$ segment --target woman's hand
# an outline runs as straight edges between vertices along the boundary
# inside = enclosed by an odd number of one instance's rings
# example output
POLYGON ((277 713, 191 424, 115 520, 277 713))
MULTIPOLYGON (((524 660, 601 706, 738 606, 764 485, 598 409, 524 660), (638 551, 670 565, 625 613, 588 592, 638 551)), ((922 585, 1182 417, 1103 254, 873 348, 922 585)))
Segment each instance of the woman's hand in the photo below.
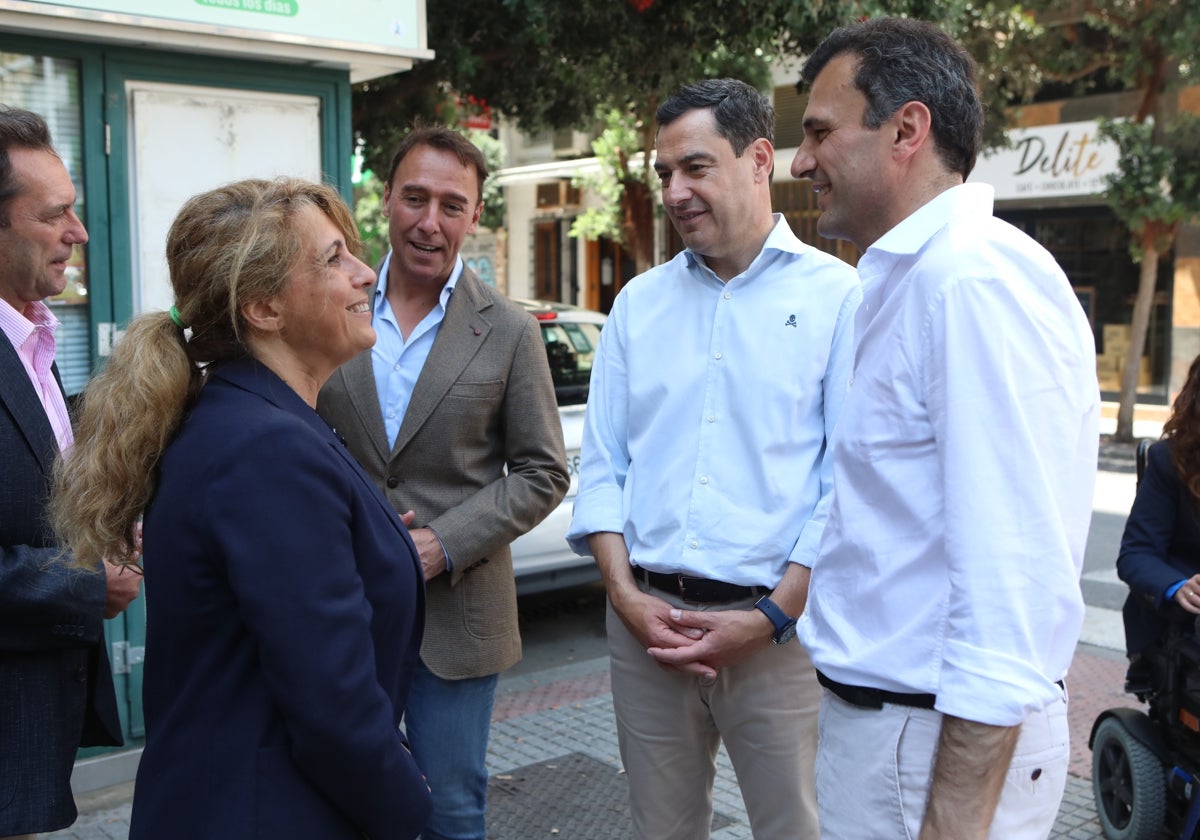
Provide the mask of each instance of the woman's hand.
POLYGON ((1193 576, 1182 585, 1175 593, 1173 597, 1176 603, 1189 612, 1200 616, 1200 574, 1193 576))

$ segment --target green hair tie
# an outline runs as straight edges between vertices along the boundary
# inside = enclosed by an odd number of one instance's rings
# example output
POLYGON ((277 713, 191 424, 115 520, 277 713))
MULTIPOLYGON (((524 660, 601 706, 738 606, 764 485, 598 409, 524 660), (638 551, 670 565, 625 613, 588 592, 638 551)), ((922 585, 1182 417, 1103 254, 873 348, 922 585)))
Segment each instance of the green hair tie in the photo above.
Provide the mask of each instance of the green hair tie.
POLYGON ((175 325, 181 329, 187 329, 187 326, 182 319, 180 314, 176 306, 174 305, 170 306, 169 314, 171 319, 175 325))

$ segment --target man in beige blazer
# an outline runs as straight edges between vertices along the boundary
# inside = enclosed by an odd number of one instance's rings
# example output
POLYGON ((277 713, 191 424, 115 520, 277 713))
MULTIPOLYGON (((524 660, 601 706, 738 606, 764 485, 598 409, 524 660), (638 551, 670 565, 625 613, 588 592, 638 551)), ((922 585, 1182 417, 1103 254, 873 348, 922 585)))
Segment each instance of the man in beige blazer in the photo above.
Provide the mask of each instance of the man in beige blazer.
POLYGON ((536 525, 563 499, 569 483, 562 434, 547 357, 537 324, 527 312, 479 280, 459 258, 462 241, 478 223, 486 165, 480 152, 459 133, 442 127, 423 127, 406 134, 393 158, 383 197, 392 250, 381 265, 378 282, 361 304, 378 332, 376 346, 343 366, 323 387, 317 406, 407 522, 422 559, 427 587, 427 617, 420 663, 406 710, 405 727, 415 756, 433 790, 434 814, 422 836, 426 840, 485 840, 486 749, 497 676, 521 657, 510 542, 536 525))

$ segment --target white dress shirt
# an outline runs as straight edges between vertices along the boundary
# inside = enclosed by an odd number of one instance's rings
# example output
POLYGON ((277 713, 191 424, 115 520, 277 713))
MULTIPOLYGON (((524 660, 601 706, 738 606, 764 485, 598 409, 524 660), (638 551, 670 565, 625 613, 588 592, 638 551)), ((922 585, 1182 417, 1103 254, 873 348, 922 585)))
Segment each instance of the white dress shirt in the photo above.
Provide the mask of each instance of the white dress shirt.
POLYGON ((632 280, 618 295, 602 334, 592 373, 581 455, 579 491, 568 539, 575 552, 588 555, 587 535, 598 532, 623 532, 633 564, 658 572, 676 572, 743 585, 776 586, 790 561, 810 565, 816 557, 831 478, 823 464, 827 438, 837 418, 849 371, 853 312, 860 298, 857 277, 847 264, 800 242, 779 215, 759 255, 743 273, 724 283, 690 250, 632 280))
POLYGON ((988 724, 1014 725, 1062 694, 1054 683, 1065 675, 1073 655, 1084 613, 1079 583, 1097 463, 1099 400, 1093 334, 1069 282, 1050 254, 1033 240, 992 215, 993 189, 970 183, 942 193, 870 246, 859 263, 864 299, 856 318, 856 358, 832 453, 835 491, 799 632, 817 668, 838 682, 908 693, 934 693, 942 713, 988 724))

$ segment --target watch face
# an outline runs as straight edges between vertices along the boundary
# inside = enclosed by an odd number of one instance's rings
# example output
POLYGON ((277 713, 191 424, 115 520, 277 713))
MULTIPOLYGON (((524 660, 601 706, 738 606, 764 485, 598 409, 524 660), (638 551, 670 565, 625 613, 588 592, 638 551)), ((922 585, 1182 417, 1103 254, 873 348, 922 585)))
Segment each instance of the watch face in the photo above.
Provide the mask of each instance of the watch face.
POLYGON ((796 626, 794 622, 787 625, 776 637, 774 640, 776 644, 786 644, 791 641, 796 637, 796 626))

